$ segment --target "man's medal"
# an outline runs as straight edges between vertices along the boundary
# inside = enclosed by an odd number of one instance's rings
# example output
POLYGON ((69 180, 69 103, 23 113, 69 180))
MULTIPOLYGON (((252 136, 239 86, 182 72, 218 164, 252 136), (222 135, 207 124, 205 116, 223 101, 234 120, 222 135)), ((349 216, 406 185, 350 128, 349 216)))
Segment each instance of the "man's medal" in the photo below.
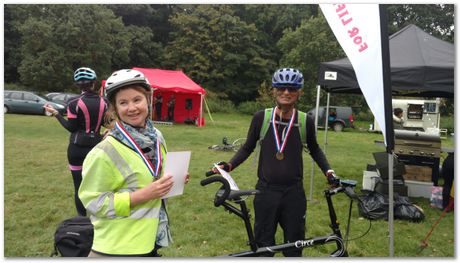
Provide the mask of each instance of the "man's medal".
POLYGON ((276 127, 275 119, 275 115, 277 107, 277 105, 272 112, 272 126, 274 134, 276 146, 277 148, 277 152, 275 156, 277 160, 283 160, 284 158, 284 151, 288 137, 292 128, 296 112, 294 108, 291 118, 289 122, 288 127, 286 134, 282 139, 282 143, 281 140, 278 135, 278 131, 276 127))

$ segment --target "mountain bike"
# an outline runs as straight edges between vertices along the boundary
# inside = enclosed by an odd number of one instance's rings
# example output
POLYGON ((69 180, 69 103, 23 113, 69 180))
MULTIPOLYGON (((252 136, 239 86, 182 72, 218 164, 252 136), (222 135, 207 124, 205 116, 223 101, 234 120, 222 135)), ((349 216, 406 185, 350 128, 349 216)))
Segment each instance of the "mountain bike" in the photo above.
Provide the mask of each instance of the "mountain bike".
MULTIPOLYGON (((250 250, 228 254, 223 256, 236 257, 253 257, 266 255, 268 253, 277 253, 290 250, 309 248, 315 246, 324 245, 328 243, 336 243, 336 249, 329 255, 333 257, 347 257, 348 253, 339 226, 332 200, 332 196, 341 193, 345 193, 350 199, 350 213, 353 200, 359 200, 353 189, 356 185, 356 181, 350 180, 340 180, 337 187, 333 189, 328 189, 323 192, 326 199, 327 203, 332 233, 324 236, 319 236, 278 245, 263 247, 258 247, 255 240, 253 229, 251 224, 249 211, 246 205, 245 198, 252 195, 258 194, 259 190, 231 190, 229 183, 222 175, 215 175, 204 179, 200 182, 202 186, 217 182, 222 185, 217 191, 214 198, 214 207, 223 206, 225 210, 239 217, 243 220, 246 229, 250 250), (240 206, 238 208, 231 203, 233 203, 240 206)), ((208 176, 212 175, 212 171, 205 174, 208 176)))
POLYGON ((235 140, 230 144, 228 141, 227 137, 223 137, 222 141, 222 145, 213 145, 208 147, 208 149, 214 150, 227 151, 238 151, 241 146, 246 142, 246 138, 239 138, 235 140))

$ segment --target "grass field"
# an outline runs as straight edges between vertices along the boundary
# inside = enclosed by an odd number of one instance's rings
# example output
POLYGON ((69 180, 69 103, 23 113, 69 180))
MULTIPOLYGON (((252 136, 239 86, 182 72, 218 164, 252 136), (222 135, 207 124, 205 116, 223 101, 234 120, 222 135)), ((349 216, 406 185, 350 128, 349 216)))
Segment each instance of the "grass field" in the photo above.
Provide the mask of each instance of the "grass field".
MULTIPOLYGON (((53 249, 53 234, 59 222, 76 214, 73 201, 73 183, 67 167, 66 151, 69 133, 52 117, 7 114, 4 118, 4 257, 48 257, 53 249)), ((214 124, 206 118, 207 126, 199 128, 186 125, 158 126, 165 136, 169 151, 192 150, 192 156, 189 171, 192 178, 183 195, 168 199, 168 206, 174 243, 171 247, 162 249, 161 253, 167 257, 210 257, 248 249, 246 234, 241 220, 220 208, 215 208, 212 202, 218 184, 202 187, 199 183, 213 162, 230 160, 233 153, 208 150, 208 146, 221 143, 223 135, 230 140, 245 136, 252 116, 232 114, 213 114, 214 124)), ((448 213, 433 232, 425 249, 417 255, 420 242, 440 215, 441 211, 430 207, 428 198, 413 198, 412 202, 423 208, 426 218, 422 223, 394 220, 394 256, 399 257, 455 257, 454 213, 448 213)), ((330 163, 340 177, 357 180, 359 194, 362 183, 362 174, 368 164, 374 163, 372 152, 384 151, 382 146, 375 145, 374 141, 383 139, 381 134, 368 133, 357 129, 340 133, 328 132, 327 156, 330 163)), ((371 228, 368 234, 359 238, 369 227, 369 221, 359 217, 357 206, 354 202, 351 221, 350 239, 354 239, 347 244, 350 257, 388 257, 388 223, 383 220, 372 221, 371 228)), ((330 234, 326 204, 321 194, 328 184, 315 165, 313 198, 308 202, 307 215, 307 237, 330 234)), ((253 189, 256 181, 256 169, 253 155, 231 174, 241 189, 253 189)), ((349 202, 345 195, 337 195, 334 201, 343 234, 346 226, 349 202)), ((308 155, 304 155, 304 185, 309 195, 312 162, 308 155)), ((303 253, 308 257, 327 256, 332 248, 327 246, 305 249, 303 253)), ((323 131, 318 131, 319 145, 324 145, 323 131)), ((452 146, 452 139, 442 140, 443 146, 452 146)), ((281 230, 276 241, 282 242, 281 230)), ((252 197, 247 202, 252 211, 252 197)))

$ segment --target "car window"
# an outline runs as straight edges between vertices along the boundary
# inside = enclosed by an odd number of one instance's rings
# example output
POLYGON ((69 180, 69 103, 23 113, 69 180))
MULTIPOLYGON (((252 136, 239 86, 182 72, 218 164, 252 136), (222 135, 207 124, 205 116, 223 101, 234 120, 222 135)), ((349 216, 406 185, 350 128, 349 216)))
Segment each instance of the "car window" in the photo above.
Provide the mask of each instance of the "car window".
POLYGON ((22 99, 22 93, 17 92, 13 92, 11 95, 11 99, 20 100, 22 99))
POLYGON ((64 100, 66 95, 64 94, 60 94, 55 96, 54 95, 53 100, 64 100))
POLYGON ((35 95, 28 93, 24 93, 24 100, 32 101, 36 101, 38 99, 35 95))

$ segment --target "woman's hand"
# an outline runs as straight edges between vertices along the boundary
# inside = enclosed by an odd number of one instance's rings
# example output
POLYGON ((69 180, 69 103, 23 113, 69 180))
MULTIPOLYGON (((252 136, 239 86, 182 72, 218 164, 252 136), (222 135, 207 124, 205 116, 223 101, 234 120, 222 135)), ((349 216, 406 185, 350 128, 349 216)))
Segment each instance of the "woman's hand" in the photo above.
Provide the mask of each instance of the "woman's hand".
POLYGON ((46 104, 43 106, 45 110, 46 111, 50 113, 54 116, 55 116, 59 113, 58 112, 55 108, 54 110, 54 107, 49 104, 46 104))
POLYGON ((173 185, 173 180, 171 175, 164 175, 159 179, 149 184, 143 188, 131 193, 130 196, 130 200, 131 207, 144 202, 155 199, 158 199, 162 197, 170 191, 173 185))
POLYGON ((185 184, 187 184, 189 182, 190 178, 190 176, 188 172, 187 173, 187 174, 185 178, 185 184))

